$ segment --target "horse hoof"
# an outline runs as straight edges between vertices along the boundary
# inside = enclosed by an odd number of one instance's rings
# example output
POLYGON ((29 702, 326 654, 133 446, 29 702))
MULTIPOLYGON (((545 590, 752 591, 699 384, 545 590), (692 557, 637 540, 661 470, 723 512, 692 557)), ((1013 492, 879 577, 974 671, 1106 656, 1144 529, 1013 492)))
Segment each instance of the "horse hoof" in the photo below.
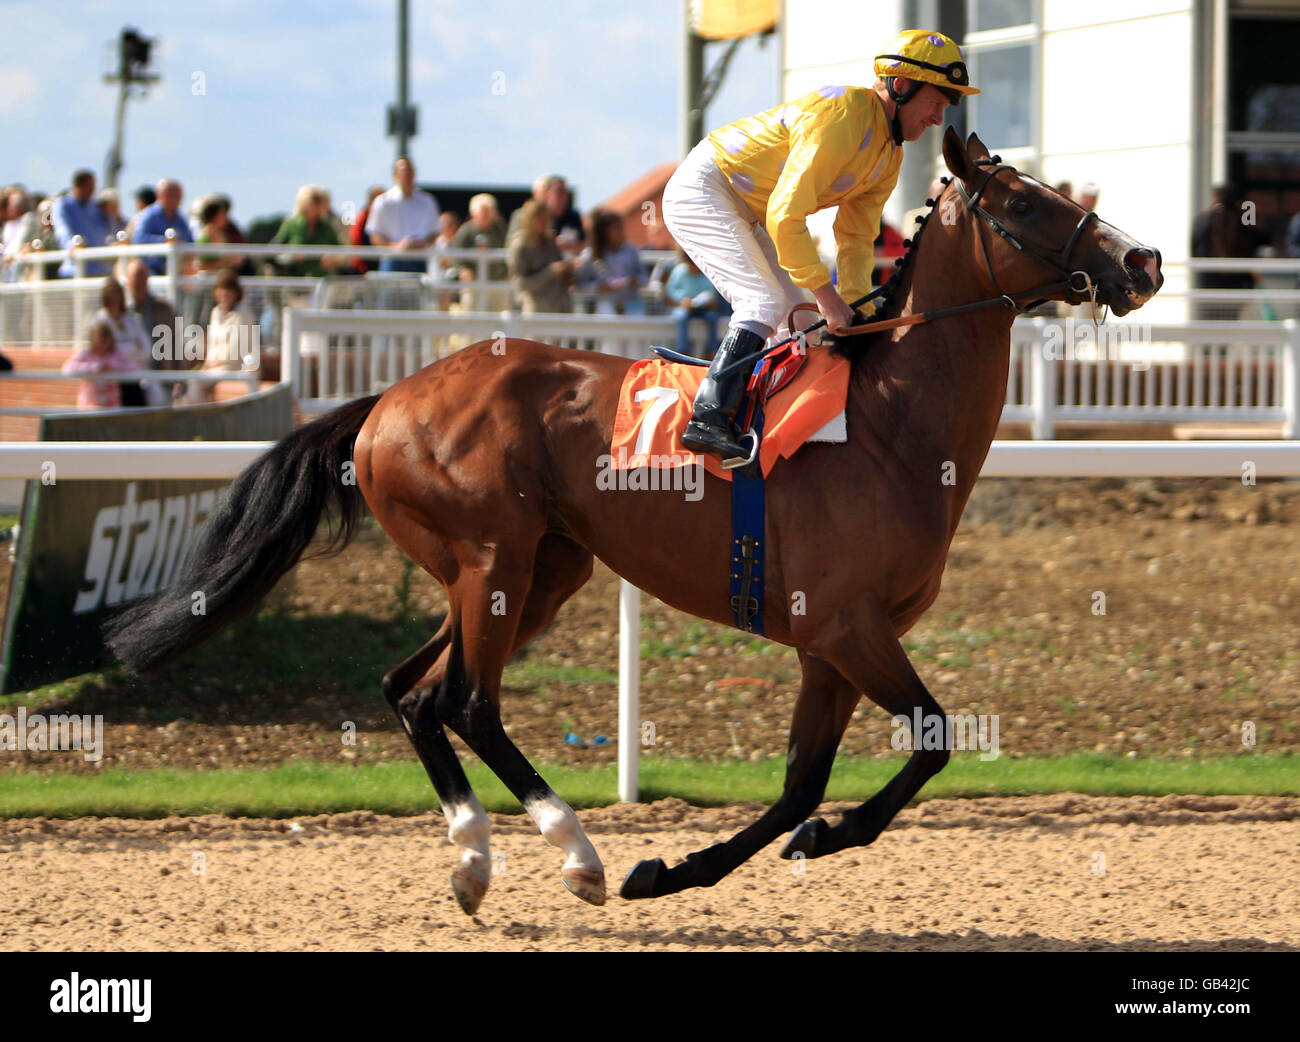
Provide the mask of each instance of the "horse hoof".
POLYGON ((605 905, 606 900, 606 884, 604 871, 577 867, 562 869, 562 882, 571 893, 590 904, 597 906, 605 905))
POLYGON ((656 896, 656 888, 661 876, 667 869, 663 859, 657 859, 640 861, 629 873, 622 885, 620 893, 624 899, 642 899, 656 896))
POLYGON ((488 889, 488 883, 473 874, 459 868, 451 873, 451 883, 454 894, 462 910, 468 915, 474 916, 488 889))
POLYGON ((805 822, 793 832, 780 854, 781 858, 792 861, 798 853, 808 858, 817 857, 822 838, 828 827, 826 821, 821 818, 813 818, 805 822))

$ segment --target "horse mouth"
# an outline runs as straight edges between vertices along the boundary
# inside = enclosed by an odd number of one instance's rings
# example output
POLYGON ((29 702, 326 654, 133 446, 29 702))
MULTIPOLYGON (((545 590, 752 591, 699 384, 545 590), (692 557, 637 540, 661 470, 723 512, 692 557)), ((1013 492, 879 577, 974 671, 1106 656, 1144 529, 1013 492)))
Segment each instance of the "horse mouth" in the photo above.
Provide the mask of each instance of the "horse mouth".
POLYGON ((1142 307, 1156 294, 1157 287, 1150 284, 1149 280, 1143 278, 1142 283, 1131 282, 1127 284, 1116 282, 1106 282, 1098 285, 1097 302, 1106 304, 1114 315, 1121 317, 1142 307))

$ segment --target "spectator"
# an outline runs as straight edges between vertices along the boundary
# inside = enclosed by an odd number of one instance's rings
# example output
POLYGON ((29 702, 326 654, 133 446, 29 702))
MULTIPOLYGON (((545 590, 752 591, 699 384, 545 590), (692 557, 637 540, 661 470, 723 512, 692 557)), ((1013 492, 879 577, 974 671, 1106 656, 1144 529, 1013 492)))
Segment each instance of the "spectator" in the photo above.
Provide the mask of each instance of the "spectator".
MULTIPOLYGON (((400 157, 393 166, 395 185, 374 200, 365 228, 374 245, 393 246, 396 252, 426 251, 433 243, 438 230, 439 208, 433 196, 415 187, 415 167, 409 158, 400 157)), ((380 263, 380 271, 427 272, 427 261, 386 256, 380 263)))
MULTIPOLYGON (((54 232, 53 211, 57 199, 37 196, 33 199, 37 221, 36 235, 22 243, 19 253, 26 254, 42 251, 46 252, 58 250, 59 246, 54 232)), ((47 280, 58 279, 59 261, 52 261, 41 265, 29 265, 26 269, 27 278, 34 279, 38 277, 38 270, 41 277, 47 280)))
POLYGON ((119 241, 119 236, 125 232, 126 223, 120 213, 120 198, 116 189, 104 188, 96 195, 96 203, 99 207, 108 226, 108 242, 111 244, 119 241))
MULTIPOLYGON (((260 330, 243 303, 243 290, 236 272, 227 269, 218 278, 213 290, 216 303, 211 313, 206 335, 203 369, 207 371, 252 371, 261 365, 256 349, 260 344, 260 330)), ((214 385, 192 382, 187 400, 192 403, 209 402, 214 399, 214 385)))
MULTIPOLYGON (((110 277, 105 280, 101 293, 101 308, 93 315, 93 321, 104 321, 113 333, 117 353, 134 360, 136 369, 143 370, 151 368, 152 358, 151 343, 138 315, 127 311, 125 294, 121 284, 114 278, 110 277)), ((139 382, 121 383, 121 406, 126 407, 138 407, 147 405, 145 390, 139 382)))
POLYGON ((1090 182, 1083 186, 1083 187, 1075 198, 1076 202, 1087 211, 1094 211, 1098 202, 1099 194, 1099 186, 1094 183, 1090 182))
POLYGON ((523 205, 519 232, 510 243, 508 255, 509 269, 521 298, 523 314, 573 311, 569 287, 573 283, 575 263, 562 257, 551 229, 550 216, 545 206, 534 199, 523 205))
POLYGON ((597 292, 596 309, 597 314, 613 314, 640 315, 645 313, 644 303, 639 294, 640 289, 646 282, 645 269, 635 245, 627 240, 622 217, 614 213, 602 211, 593 217, 591 246, 581 254, 577 276, 578 288, 597 292))
MULTIPOLYGON (((340 244, 336 230, 329 218, 329 196, 321 186, 307 184, 298 190, 293 214, 285 220, 271 241, 278 244, 325 246, 340 244)), ((287 275, 322 277, 345 263, 345 258, 335 256, 299 257, 280 261, 280 266, 287 275)))
POLYGON ((1074 187, 1072 182, 1068 180, 1064 180, 1055 185, 1055 191, 1068 198, 1074 199, 1074 187))
POLYGON ((135 242, 134 236, 135 228, 141 213, 157 201, 157 193, 151 186, 141 186, 134 195, 135 205, 135 212, 127 222, 125 230, 127 242, 135 242))
MULTIPOLYGON (((185 360, 183 330, 177 329, 175 309, 168 302, 151 294, 148 286, 149 270, 143 258, 131 258, 126 267, 126 284, 129 312, 137 317, 152 345, 170 345, 169 357, 159 358, 151 348, 148 368, 171 370, 195 369, 200 364, 198 360, 185 360)), ((152 405, 166 405, 185 389, 185 384, 159 385, 150 381, 145 383, 146 400, 152 405)))
MULTIPOLYGON (((206 198, 199 212, 200 231, 195 240, 200 243, 247 244, 247 238, 229 217, 231 202, 229 198, 221 195, 212 195, 206 198)), ((247 263, 247 258, 241 255, 220 254, 199 257, 200 270, 217 270, 226 268, 243 269, 247 263)))
MULTIPOLYGON (((111 240, 108 221, 94 199, 96 183, 94 173, 85 169, 74 172, 71 190, 60 198, 53 208, 53 217, 55 237, 60 249, 74 250, 80 247, 102 247, 111 240)), ((85 263, 84 270, 85 276, 99 276, 108 274, 110 265, 105 260, 85 263)), ((59 277, 73 277, 78 274, 74 258, 70 257, 63 261, 58 270, 59 277)))
POLYGON ((555 174, 547 185, 545 197, 546 205, 552 221, 552 229, 555 234, 557 243, 564 252, 577 253, 588 240, 581 216, 572 205, 572 196, 564 179, 555 174))
MULTIPOLYGON (((545 206, 547 187, 555 175, 543 174, 535 179, 532 186, 532 199, 545 206)), ((521 230, 522 226, 523 210, 522 206, 513 211, 508 222, 507 231, 507 243, 511 242, 521 230)))
POLYGON ((439 233, 435 241, 435 245, 442 248, 450 248, 453 240, 462 223, 459 214, 454 211, 443 211, 439 218, 439 233))
MULTIPOLYGON (((892 260, 905 255, 904 235, 882 218, 879 233, 873 242, 876 258, 883 260, 892 260)), ((871 285, 877 286, 887 279, 891 270, 890 266, 874 267, 871 273, 871 285)))
MULTIPOLYGON (((1212 189, 1212 206, 1195 217, 1192 232, 1192 257, 1231 258, 1252 256, 1256 244, 1253 236, 1244 222, 1240 194, 1234 185, 1221 182, 1212 189)), ((1250 272, 1207 271, 1197 273, 1195 282, 1198 289, 1249 289, 1255 285, 1255 275, 1250 272)), ((1239 316, 1241 305, 1229 303, 1206 303, 1198 305, 1198 318, 1202 320, 1233 321, 1239 316)))
POLYGON ((704 321, 706 330, 703 353, 695 352, 695 357, 712 359, 720 343, 717 333, 718 319, 730 313, 730 309, 708 279, 683 251, 679 251, 681 259, 669 275, 665 288, 666 301, 673 307, 673 316, 677 325, 677 351, 682 354, 692 354, 689 336, 689 323, 693 320, 704 321))
MULTIPOLYGON (((98 373, 116 371, 129 371, 139 367, 136 358, 119 352, 113 327, 103 319, 92 320, 88 333, 88 347, 81 349, 62 364, 61 371, 67 373, 98 373)), ((122 405, 121 384, 86 380, 80 386, 77 401, 78 408, 86 409, 103 408, 117 408, 122 405)))
MULTIPOLYGON (((450 246, 458 250, 480 249, 503 249, 506 241, 506 226, 500 216, 496 197, 486 193, 479 193, 469 200, 470 219, 459 227, 450 246)), ((481 290, 462 294, 462 299, 469 311, 497 311, 510 309, 509 293, 498 290, 481 290)), ((509 277, 508 265, 503 261, 489 261, 486 266, 486 279, 492 282, 506 282, 509 277)), ((478 278, 478 266, 472 261, 460 260, 459 265, 459 281, 472 282, 478 278)))
MULTIPOLYGON (((349 237, 352 246, 368 247, 372 245, 370 237, 366 231, 365 227, 375 199, 385 191, 381 186, 374 185, 367 190, 366 205, 357 215, 351 226, 349 237)), ((375 270, 376 264, 371 260, 358 257, 353 259, 352 264, 355 271, 360 274, 364 274, 368 271, 375 270)))
MULTIPOLYGON (((167 234, 170 230, 179 241, 193 243, 193 238, 188 223, 180 211, 183 190, 179 182, 169 179, 159 180, 157 191, 157 201, 147 207, 137 215, 137 222, 133 236, 134 243, 158 243, 168 241, 167 234)), ((156 274, 164 274, 166 263, 164 257, 156 256, 148 259, 150 270, 156 274)))
MULTIPOLYGON (((41 234, 40 220, 26 191, 19 186, 9 189, 8 200, 8 218, 3 229, 3 257, 6 265, 10 265, 21 253, 29 251, 33 240, 39 238, 41 234)), ((6 280, 17 279, 17 268, 7 268, 6 280)))

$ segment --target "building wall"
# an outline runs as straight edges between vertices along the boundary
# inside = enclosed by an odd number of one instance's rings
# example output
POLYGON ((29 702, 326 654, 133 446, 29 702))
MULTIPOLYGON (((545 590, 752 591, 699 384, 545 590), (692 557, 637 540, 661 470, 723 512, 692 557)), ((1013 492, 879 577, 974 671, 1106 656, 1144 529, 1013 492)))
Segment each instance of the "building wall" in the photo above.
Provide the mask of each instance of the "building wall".
MULTIPOLYGON (((1040 178, 1051 184, 1070 179, 1077 189, 1090 180, 1101 188, 1096 210, 1106 221, 1161 251, 1166 267, 1185 262, 1190 254, 1190 222, 1196 207, 1191 197, 1194 99, 1192 8, 1191 0, 1092 0, 1086 5, 1067 0, 1044 0, 1042 24, 1040 178)), ((1180 299, 1158 297, 1140 314, 1149 321, 1182 320, 1186 311, 1180 299)), ((1183 290, 1186 284, 1182 270, 1166 270, 1166 290, 1183 290)))

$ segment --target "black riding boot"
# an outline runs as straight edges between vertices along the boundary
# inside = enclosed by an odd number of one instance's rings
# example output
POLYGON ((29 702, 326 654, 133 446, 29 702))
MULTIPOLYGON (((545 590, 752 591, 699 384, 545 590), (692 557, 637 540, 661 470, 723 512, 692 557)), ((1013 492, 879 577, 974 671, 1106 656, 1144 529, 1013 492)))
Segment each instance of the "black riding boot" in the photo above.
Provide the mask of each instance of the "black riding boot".
POLYGON ((694 413, 682 436, 685 446, 695 452, 716 454, 726 461, 733 459, 744 460, 749 456, 752 448, 737 440, 732 428, 749 376, 759 359, 755 356, 749 363, 719 377, 720 371, 740 358, 760 351, 765 345, 765 339, 748 330, 737 328, 730 330, 710 365, 709 373, 701 385, 694 401, 694 413))

